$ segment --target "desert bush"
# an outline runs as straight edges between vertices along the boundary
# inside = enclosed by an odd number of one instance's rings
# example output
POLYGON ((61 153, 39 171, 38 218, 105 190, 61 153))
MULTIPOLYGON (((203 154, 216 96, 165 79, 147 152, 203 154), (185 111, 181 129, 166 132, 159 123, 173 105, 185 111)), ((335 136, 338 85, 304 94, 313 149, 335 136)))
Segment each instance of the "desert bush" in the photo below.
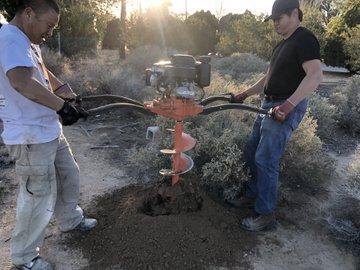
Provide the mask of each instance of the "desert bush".
POLYGON ((322 138, 330 138, 336 126, 336 106, 330 103, 329 99, 321 96, 316 93, 311 96, 309 100, 309 113, 313 118, 317 120, 317 134, 322 138))
POLYGON ((341 88, 337 88, 331 98, 332 102, 336 102, 338 109, 337 114, 337 119, 340 126, 347 129, 352 133, 360 133, 360 90, 359 92, 360 86, 360 76, 356 75, 351 78, 349 82, 345 87, 341 88))
POLYGON ((45 64, 48 69, 57 76, 63 76, 70 73, 71 72, 70 65, 70 61, 69 59, 50 49, 45 46, 41 48, 42 54, 44 61, 45 64))
POLYGON ((130 69, 121 67, 115 67, 98 64, 94 65, 90 65, 75 72, 66 77, 66 79, 80 95, 99 94, 115 94, 137 99, 141 99, 143 91, 144 85, 140 76, 130 69))
POLYGON ((296 131, 293 134, 287 145, 281 168, 282 175, 287 179, 292 180, 296 180, 307 181, 308 183, 319 184, 330 176, 334 170, 334 161, 328 157, 322 147, 322 141, 316 134, 317 125, 315 120, 310 116, 306 115, 296 131))
MULTIPOLYGON (((109 63, 100 58, 80 58, 72 62, 72 72, 63 75, 63 79, 71 84, 76 92, 83 95, 96 94, 115 94, 137 99, 141 99, 151 94, 145 86, 144 76, 144 72, 146 68, 151 66, 155 62, 159 61, 162 59, 167 58, 167 52, 166 52, 155 46, 145 46, 136 49, 130 53, 126 61, 119 63, 109 63)), ((172 53, 176 52, 168 52, 172 53)))
POLYGON ((265 61, 258 57, 254 55, 245 53, 236 53, 228 57, 226 57, 214 60, 212 63, 213 68, 222 75, 229 75, 240 83, 244 82, 246 80, 250 79, 254 76, 256 76, 260 73, 265 73, 267 69, 268 65, 265 61))
POLYGON ((198 141, 194 151, 194 158, 197 174, 202 184, 210 190, 226 198, 232 198, 236 196, 241 189, 242 185, 247 179, 244 167, 243 149, 249 132, 249 126, 245 123, 241 121, 243 114, 239 112, 224 112, 208 117, 201 117, 201 120, 196 123, 197 127, 188 132, 198 141))
POLYGON ((349 192, 350 193, 358 200, 360 200, 360 143, 357 147, 352 159, 352 161, 347 168, 348 176, 349 174, 349 179, 347 184, 347 188, 349 192))

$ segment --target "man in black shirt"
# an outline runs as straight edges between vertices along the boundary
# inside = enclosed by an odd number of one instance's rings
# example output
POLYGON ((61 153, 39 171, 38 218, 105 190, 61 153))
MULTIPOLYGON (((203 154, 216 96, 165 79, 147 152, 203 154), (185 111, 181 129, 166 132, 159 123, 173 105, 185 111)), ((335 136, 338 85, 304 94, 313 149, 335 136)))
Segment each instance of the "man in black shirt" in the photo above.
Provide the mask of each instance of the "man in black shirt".
POLYGON ((243 92, 235 95, 235 102, 243 102, 247 97, 255 94, 264 93, 265 97, 262 107, 266 109, 274 108, 274 117, 259 115, 255 121, 251 135, 245 150, 246 160, 251 173, 251 179, 246 184, 246 191, 245 196, 228 202, 236 207, 254 207, 255 215, 241 220, 241 228, 252 231, 260 231, 277 225, 274 215, 277 202, 277 191, 280 159, 284 153, 285 145, 292 133, 298 126, 307 110, 307 97, 315 90, 322 80, 322 75, 319 44, 315 36, 307 29, 300 26, 302 15, 298 0, 275 0, 271 15, 266 20, 272 19, 277 33, 284 38, 274 49, 267 74, 254 85, 243 92))

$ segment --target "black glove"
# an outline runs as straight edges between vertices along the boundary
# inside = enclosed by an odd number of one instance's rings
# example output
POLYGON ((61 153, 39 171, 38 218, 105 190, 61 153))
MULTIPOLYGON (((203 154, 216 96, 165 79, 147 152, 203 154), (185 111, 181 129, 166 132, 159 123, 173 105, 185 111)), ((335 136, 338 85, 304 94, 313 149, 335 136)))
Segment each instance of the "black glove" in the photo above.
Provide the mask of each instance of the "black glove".
POLYGON ((89 112, 88 112, 80 105, 75 105, 75 107, 78 111, 80 115, 80 118, 84 118, 86 120, 89 115, 90 115, 89 112))
POLYGON ((79 95, 78 95, 74 98, 64 98, 64 100, 69 102, 74 105, 79 105, 81 106, 82 101, 82 97, 79 95))
POLYGON ((60 116, 62 124, 65 126, 71 125, 77 122, 82 116, 76 108, 72 105, 69 102, 65 101, 62 108, 56 113, 60 116))

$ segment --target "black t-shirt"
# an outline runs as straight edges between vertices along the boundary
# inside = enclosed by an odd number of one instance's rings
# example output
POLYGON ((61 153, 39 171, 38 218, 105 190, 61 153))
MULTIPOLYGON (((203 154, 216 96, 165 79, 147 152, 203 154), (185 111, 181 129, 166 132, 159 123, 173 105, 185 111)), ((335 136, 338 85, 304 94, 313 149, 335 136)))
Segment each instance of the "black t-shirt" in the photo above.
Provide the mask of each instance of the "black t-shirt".
POLYGON ((299 27, 295 31, 289 38, 282 41, 274 48, 269 69, 268 76, 265 83, 264 92, 267 95, 286 98, 292 95, 296 90, 306 74, 302 66, 303 63, 310 60, 320 59, 320 48, 318 40, 311 31, 303 27, 299 27))

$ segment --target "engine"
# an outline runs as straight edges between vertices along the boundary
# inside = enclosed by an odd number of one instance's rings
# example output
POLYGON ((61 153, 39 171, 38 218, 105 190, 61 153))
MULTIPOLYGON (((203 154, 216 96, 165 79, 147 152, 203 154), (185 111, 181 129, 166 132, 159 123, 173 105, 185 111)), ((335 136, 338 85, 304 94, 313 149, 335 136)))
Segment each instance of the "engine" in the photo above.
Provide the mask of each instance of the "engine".
POLYGON ((210 86, 211 72, 211 66, 210 64, 211 58, 207 56, 200 56, 197 61, 192 55, 176 54, 170 57, 170 61, 163 61, 156 63, 150 68, 146 69, 146 85, 154 87, 158 92, 165 96, 174 96, 187 99, 194 98, 198 92, 203 92, 203 87, 210 86))

